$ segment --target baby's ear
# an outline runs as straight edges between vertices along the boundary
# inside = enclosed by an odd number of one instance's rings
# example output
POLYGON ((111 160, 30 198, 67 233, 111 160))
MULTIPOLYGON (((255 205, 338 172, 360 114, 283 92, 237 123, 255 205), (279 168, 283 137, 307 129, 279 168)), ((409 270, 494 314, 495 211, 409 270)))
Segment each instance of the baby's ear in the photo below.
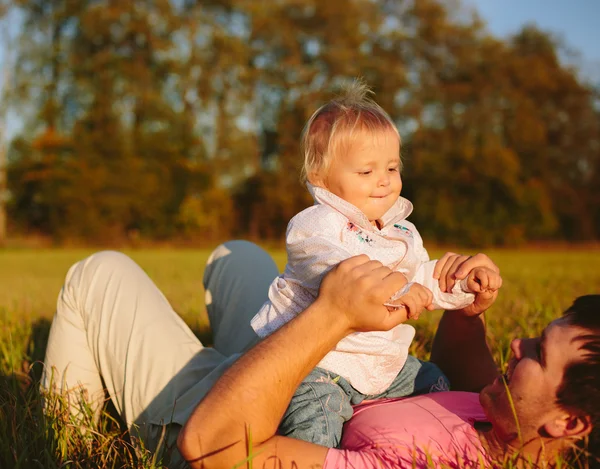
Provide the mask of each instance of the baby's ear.
POLYGON ((308 182, 314 186, 316 186, 324 188, 326 187, 325 183, 324 178, 321 172, 315 171, 311 171, 307 176, 307 178, 308 182))

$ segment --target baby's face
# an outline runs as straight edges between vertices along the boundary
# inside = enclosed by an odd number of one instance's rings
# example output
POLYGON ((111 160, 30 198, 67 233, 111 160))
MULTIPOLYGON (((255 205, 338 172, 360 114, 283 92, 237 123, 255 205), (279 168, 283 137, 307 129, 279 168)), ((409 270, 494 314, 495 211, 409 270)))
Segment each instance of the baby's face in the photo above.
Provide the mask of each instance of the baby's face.
POLYGON ((375 134, 366 133, 355 141, 349 148, 347 152, 334 156, 326 176, 322 182, 328 190, 360 209, 372 223, 381 218, 393 205, 397 200, 403 187, 400 175, 400 142, 398 137, 392 130, 375 134))

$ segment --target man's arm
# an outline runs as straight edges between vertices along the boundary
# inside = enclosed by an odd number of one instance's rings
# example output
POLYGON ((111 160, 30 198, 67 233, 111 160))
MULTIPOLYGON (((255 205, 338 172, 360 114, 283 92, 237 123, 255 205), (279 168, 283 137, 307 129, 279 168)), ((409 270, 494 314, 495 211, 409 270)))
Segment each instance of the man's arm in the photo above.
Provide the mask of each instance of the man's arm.
POLYGON ((437 364, 449 379, 453 390, 478 392, 497 377, 498 371, 486 341, 486 331, 484 313, 494 302, 502 282, 498 269, 488 257, 480 254, 473 257, 453 255, 443 256, 440 268, 440 282, 451 288, 455 281, 463 279, 476 267, 483 267, 483 281, 469 277, 469 288, 476 293, 474 303, 460 310, 444 312, 434 339, 431 356, 431 361, 437 364))
MULTIPOLYGON (((253 465, 297 469, 322 467, 328 448, 276 435, 277 428, 295 390, 302 380, 337 342, 350 333, 368 330, 388 330, 406 319, 406 310, 389 311, 383 304, 397 289, 402 280, 401 275, 364 256, 358 256, 342 262, 323 279, 318 299, 312 305, 290 322, 257 345, 238 360, 221 378, 194 411, 179 435, 178 446, 184 458, 195 468, 231 468, 253 454, 253 465)), ((422 297, 421 308, 432 300, 428 297, 422 297)))
POLYGON ((434 339, 431 357, 431 361, 438 365, 450 380, 452 390, 478 392, 485 386, 493 381, 498 374, 498 370, 486 342, 485 322, 483 314, 472 317, 466 315, 459 311, 445 311, 440 322, 434 339))

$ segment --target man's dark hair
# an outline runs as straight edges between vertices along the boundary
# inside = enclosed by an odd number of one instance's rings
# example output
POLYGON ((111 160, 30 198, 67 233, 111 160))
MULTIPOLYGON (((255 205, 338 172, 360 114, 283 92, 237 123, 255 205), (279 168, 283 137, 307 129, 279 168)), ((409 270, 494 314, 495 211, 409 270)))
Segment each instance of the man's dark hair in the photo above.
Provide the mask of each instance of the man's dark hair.
POLYGON ((587 441, 579 442, 579 450, 575 450, 571 456, 575 457, 582 466, 600 468, 600 295, 588 295, 577 298, 573 304, 564 314, 569 324, 586 330, 576 338, 581 342, 580 348, 583 352, 582 359, 568 364, 565 370, 562 382, 557 391, 557 403, 565 409, 591 419, 592 429, 587 441))

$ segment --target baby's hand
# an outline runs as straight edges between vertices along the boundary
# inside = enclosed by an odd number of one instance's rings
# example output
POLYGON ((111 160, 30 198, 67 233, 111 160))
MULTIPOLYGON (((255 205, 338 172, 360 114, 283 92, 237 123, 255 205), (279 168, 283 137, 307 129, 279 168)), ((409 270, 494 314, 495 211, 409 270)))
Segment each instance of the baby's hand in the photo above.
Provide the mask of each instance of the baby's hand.
POLYGON ((419 284, 415 283, 410 286, 410 287, 408 292, 396 300, 391 303, 395 308, 405 308, 407 312, 407 319, 419 319, 421 312, 425 309, 432 310, 433 308, 432 304, 433 296, 432 292, 427 288, 419 284))
POLYGON ((439 286, 441 291, 451 293, 456 282, 465 279, 471 271, 477 268, 484 267, 493 271, 499 274, 499 269, 487 255, 480 253, 473 256, 464 256, 451 252, 447 252, 436 263, 433 275, 434 279, 439 279, 439 286))
POLYGON ((470 271, 466 279, 468 290, 474 293, 488 292, 493 293, 500 289, 502 285, 502 278, 498 272, 486 267, 476 267, 470 271))

